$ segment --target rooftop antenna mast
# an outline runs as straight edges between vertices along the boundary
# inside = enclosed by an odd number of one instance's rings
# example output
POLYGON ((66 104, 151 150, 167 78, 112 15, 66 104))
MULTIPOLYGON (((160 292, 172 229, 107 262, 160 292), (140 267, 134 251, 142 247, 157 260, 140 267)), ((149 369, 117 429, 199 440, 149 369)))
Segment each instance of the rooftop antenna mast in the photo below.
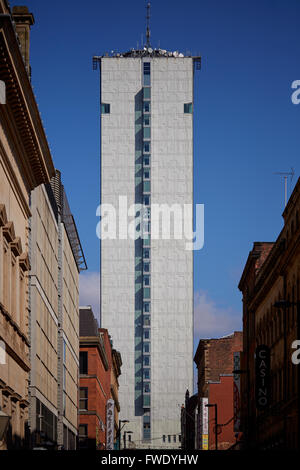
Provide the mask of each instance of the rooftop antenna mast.
POLYGON ((151 5, 149 1, 147 4, 147 15, 146 17, 147 21, 146 38, 146 43, 147 47, 150 47, 150 7, 151 5))
POLYGON ((287 180, 288 176, 291 176, 290 182, 292 182, 295 172, 294 173, 294 168, 291 167, 291 172, 279 172, 273 173, 277 175, 282 175, 284 178, 284 190, 285 204, 285 208, 287 204, 287 180))

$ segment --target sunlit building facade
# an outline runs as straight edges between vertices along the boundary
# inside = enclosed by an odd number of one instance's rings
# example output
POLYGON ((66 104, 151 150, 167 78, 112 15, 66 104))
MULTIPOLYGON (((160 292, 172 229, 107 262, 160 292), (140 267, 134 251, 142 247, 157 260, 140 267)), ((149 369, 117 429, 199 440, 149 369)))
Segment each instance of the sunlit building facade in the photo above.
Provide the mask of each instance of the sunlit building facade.
MULTIPOLYGON (((108 329, 114 340, 115 347, 121 352, 123 363, 120 384, 121 419, 129 420, 128 429, 134 433, 130 436, 132 448, 180 448, 180 412, 181 402, 187 388, 192 389, 193 383, 193 252, 186 248, 184 239, 153 237, 153 230, 157 228, 151 218, 151 208, 155 204, 177 205, 193 204, 193 90, 194 70, 200 62, 199 58, 185 57, 181 54, 147 48, 142 51, 135 51, 111 57, 93 58, 99 63, 101 72, 101 204, 112 204, 117 212, 117 236, 113 240, 104 235, 105 228, 102 224, 101 257, 101 326, 108 329), (142 226, 142 235, 135 240, 126 234, 126 210, 121 207, 120 196, 126 197, 127 208, 135 204, 141 204, 144 209, 140 222, 142 226)), ((188 221, 189 229, 193 228, 192 215, 188 221)))

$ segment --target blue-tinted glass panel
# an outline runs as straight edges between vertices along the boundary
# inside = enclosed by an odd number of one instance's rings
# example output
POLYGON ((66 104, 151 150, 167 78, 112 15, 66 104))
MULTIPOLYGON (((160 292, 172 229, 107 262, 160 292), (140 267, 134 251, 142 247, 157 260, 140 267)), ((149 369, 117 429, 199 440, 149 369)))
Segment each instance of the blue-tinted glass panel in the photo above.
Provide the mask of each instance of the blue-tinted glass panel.
POLYGON ((144 139, 150 139, 151 137, 151 128, 149 127, 144 127, 143 130, 143 135, 144 139))
POLYGON ((101 113, 104 114, 109 114, 110 112, 110 104, 102 103, 101 106, 101 113))
POLYGON ((192 103, 185 103, 184 106, 184 113, 192 113, 193 111, 193 107, 192 103))
POLYGON ((150 155, 145 155, 143 161, 144 159, 144 166, 150 166, 150 155))
POLYGON ((144 199, 144 204, 145 206, 149 206, 150 204, 150 196, 146 195, 145 194, 143 201, 144 199))
MULTIPOLYGON (((150 395, 143 395, 143 406, 145 407, 149 407, 150 405, 150 395)), ((148 432, 147 433, 147 437, 150 438, 150 425, 149 423, 149 428, 146 428, 148 432)), ((148 425, 144 424, 144 438, 146 438, 145 431, 145 426, 147 426, 148 425)))
POLYGON ((150 356, 144 356, 143 359, 144 366, 150 366, 150 356))
POLYGON ((144 328, 144 333, 143 335, 144 339, 149 340, 150 338, 150 330, 151 329, 147 328, 145 330, 144 328))
POLYGON ((150 237, 150 235, 146 233, 143 233, 143 244, 145 247, 148 246, 146 247, 150 246, 151 242, 150 237))
POLYGON ((144 181, 143 186, 143 191, 146 192, 150 192, 150 181, 144 181))
POLYGON ((150 263, 145 262, 143 266, 143 268, 144 272, 149 273, 150 271, 150 263))
POLYGON ((144 302, 144 312, 148 313, 149 311, 150 313, 150 302, 144 302))
POLYGON ((150 105, 150 101, 145 101, 143 104, 143 112, 146 113, 150 113, 150 109, 151 109, 150 105))
POLYGON ((144 99, 151 99, 151 88, 149 87, 145 87, 143 90, 143 95, 144 99))
POLYGON ((151 148, 150 143, 151 142, 146 141, 145 143, 144 141, 143 148, 144 153, 149 153, 150 151, 150 146, 151 148))
POLYGON ((143 298, 146 299, 150 299, 150 287, 144 287, 143 292, 143 298))

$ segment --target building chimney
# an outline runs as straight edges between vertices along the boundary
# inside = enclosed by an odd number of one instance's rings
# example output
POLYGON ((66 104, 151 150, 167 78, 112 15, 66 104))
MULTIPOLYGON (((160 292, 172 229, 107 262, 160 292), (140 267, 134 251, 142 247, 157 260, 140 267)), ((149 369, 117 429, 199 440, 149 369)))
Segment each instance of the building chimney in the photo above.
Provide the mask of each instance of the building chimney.
POLYGON ((31 70, 29 58, 30 54, 30 28, 34 23, 34 18, 33 14, 29 12, 28 8, 25 6, 14 6, 12 9, 12 17, 14 22, 16 26, 16 31, 20 42, 21 50, 27 72, 31 79, 31 70))

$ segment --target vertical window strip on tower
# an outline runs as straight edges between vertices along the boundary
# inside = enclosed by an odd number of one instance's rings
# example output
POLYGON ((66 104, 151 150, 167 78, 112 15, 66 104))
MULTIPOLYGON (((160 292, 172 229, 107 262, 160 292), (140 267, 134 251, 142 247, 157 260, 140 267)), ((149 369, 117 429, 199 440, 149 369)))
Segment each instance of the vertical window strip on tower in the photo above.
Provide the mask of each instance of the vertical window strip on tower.
POLYGON ((150 207, 151 193, 151 66, 150 62, 143 62, 143 134, 143 172, 143 203, 146 208, 144 213, 143 234, 143 405, 144 409, 143 422, 143 440, 151 440, 151 421, 150 417, 151 397, 151 339, 151 276, 150 272, 151 260, 151 228, 150 223, 151 211, 150 207))

